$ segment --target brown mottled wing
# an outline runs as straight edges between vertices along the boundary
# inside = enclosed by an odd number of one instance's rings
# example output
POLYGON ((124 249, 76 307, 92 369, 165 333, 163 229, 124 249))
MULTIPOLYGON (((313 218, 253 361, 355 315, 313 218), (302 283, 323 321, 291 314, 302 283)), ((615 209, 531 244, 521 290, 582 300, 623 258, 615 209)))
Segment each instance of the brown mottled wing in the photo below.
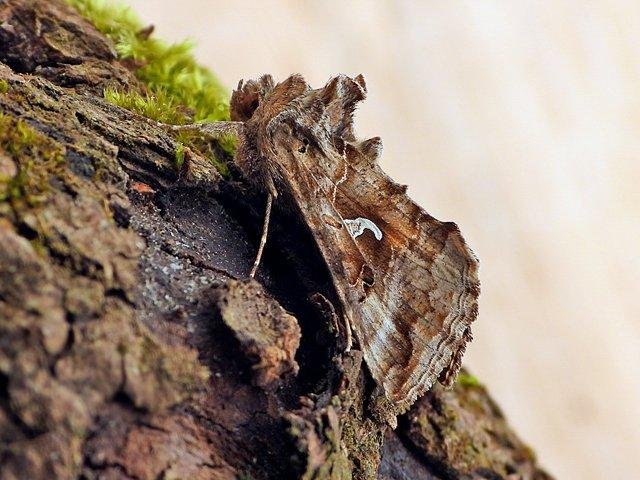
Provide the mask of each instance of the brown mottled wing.
POLYGON ((363 321, 353 325, 374 378, 381 382, 388 398, 404 411, 441 376, 447 384, 455 377, 460 366, 460 358, 471 336, 470 325, 476 317, 479 288, 477 277, 477 259, 466 245, 455 223, 437 221, 405 195, 405 189, 392 182, 374 161, 359 152, 347 149, 348 171, 342 183, 338 186, 335 207, 344 219, 366 218, 380 229, 382 237, 379 241, 369 229, 354 240, 375 275, 374 283, 366 298, 359 306, 363 321))
POLYGON ((335 77, 323 89, 311 90, 298 75, 274 87, 247 124, 249 143, 256 145, 280 194, 297 207, 311 230, 328 267, 345 316, 351 325, 372 375, 398 413, 404 411, 439 378, 449 383, 457 371, 466 343, 471 338, 470 325, 476 317, 479 288, 477 277, 477 260, 465 243, 456 225, 437 221, 406 196, 405 188, 394 183, 377 165, 376 158, 381 150, 380 139, 357 142, 352 133, 352 116, 356 103, 366 97, 363 78, 335 77))

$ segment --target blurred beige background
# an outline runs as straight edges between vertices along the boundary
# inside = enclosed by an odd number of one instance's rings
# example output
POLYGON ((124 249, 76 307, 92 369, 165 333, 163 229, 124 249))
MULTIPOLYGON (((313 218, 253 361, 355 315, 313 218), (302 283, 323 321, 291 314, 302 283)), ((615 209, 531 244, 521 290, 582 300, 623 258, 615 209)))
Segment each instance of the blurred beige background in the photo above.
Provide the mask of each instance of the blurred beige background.
POLYGON ((399 181, 410 185, 410 194, 437 218, 456 221, 481 260, 481 312, 466 363, 487 384, 520 434, 535 447, 543 464, 560 479, 640 479, 640 105, 640 3, 628 1, 503 0, 435 1, 287 1, 231 2, 199 0, 128 0, 145 21, 156 25, 160 36, 174 41, 189 37, 198 42, 197 56, 229 86, 269 71, 278 79, 298 71, 317 87, 335 73, 365 74, 370 94, 357 117, 360 136, 382 135, 385 146, 382 165, 399 181))

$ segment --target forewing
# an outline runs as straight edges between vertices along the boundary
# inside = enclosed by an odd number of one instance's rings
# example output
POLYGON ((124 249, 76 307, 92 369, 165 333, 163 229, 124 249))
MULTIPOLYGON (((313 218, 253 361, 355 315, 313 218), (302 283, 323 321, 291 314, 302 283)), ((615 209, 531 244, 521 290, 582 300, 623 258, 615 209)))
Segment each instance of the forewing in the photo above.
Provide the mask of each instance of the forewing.
POLYGON ((348 172, 337 187, 335 208, 344 219, 365 218, 378 227, 383 236, 378 240, 370 229, 354 239, 365 260, 375 272, 374 282, 366 297, 359 305, 362 320, 353 326, 364 352, 365 359, 375 379, 382 384, 386 395, 403 412, 441 376, 448 382, 455 377, 467 341, 471 339, 470 326, 476 317, 479 288, 477 277, 477 261, 454 223, 438 221, 428 214, 406 195, 405 188, 396 184, 380 169, 372 155, 366 155, 366 149, 354 145, 347 148, 348 172))
POLYGON ((372 375, 399 413, 405 410, 440 377, 448 383, 455 376, 467 341, 471 338, 470 325, 476 317, 479 288, 476 258, 465 243, 456 225, 438 221, 425 212, 406 195, 406 189, 394 183, 377 165, 376 159, 381 150, 379 138, 357 143, 352 131, 352 116, 356 103, 365 97, 364 79, 339 76, 317 91, 305 88, 300 77, 293 77, 277 86, 257 112, 255 123, 263 133, 255 133, 255 142, 260 153, 267 161, 269 171, 281 194, 297 208, 311 230, 328 267, 345 317, 350 322, 372 375), (296 85, 296 95, 291 95, 287 84, 296 85))

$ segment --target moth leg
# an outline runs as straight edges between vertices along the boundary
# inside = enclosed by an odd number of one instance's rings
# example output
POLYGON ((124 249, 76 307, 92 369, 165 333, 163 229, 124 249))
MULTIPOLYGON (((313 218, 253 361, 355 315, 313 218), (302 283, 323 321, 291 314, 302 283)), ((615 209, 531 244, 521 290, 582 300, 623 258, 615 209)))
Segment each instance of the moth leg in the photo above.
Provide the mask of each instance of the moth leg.
POLYGON ((334 312, 335 322, 337 324, 339 323, 342 328, 338 328, 339 331, 341 331, 344 337, 344 353, 350 352, 353 345, 353 336, 351 327, 349 319, 344 315, 346 314, 336 315, 334 312))
POLYGON ((254 278, 261 260, 263 252, 267 239, 271 212, 275 189, 269 188, 269 191, 267 197, 264 220, 261 238, 258 250, 253 266, 249 275, 250 278, 254 278))
POLYGON ((216 138, 227 135, 235 136, 239 136, 242 131, 243 126, 243 122, 225 121, 221 121, 217 122, 197 123, 182 125, 169 125, 170 129, 174 131, 190 131, 199 133, 216 138))
POLYGON ((345 327, 346 345, 345 352, 349 352, 351 349, 353 344, 353 340, 352 331, 349 319, 343 316, 343 322, 345 327))

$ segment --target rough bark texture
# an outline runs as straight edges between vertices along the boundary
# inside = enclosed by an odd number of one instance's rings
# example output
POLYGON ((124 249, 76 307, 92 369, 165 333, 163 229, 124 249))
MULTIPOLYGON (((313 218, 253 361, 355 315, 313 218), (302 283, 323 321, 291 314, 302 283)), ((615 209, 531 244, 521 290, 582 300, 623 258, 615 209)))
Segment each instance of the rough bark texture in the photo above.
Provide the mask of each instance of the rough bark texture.
POLYGON ((373 386, 358 351, 343 355, 336 346, 335 315, 321 294, 328 281, 305 230, 285 212, 275 212, 266 257, 256 284, 232 280, 245 278, 253 260, 263 201, 249 192, 236 174, 225 180, 205 157, 190 151, 182 169, 173 162, 178 144, 164 127, 106 102, 101 94, 106 85, 132 89, 144 88, 116 57, 112 43, 61 1, 0 1, 0 253, 0 478, 213 479, 349 478, 410 479, 550 479, 537 467, 532 451, 515 436, 483 387, 465 377, 450 392, 436 386, 401 419, 393 432, 369 418, 367 400, 373 386), (247 319, 256 316, 255 330, 247 319))

